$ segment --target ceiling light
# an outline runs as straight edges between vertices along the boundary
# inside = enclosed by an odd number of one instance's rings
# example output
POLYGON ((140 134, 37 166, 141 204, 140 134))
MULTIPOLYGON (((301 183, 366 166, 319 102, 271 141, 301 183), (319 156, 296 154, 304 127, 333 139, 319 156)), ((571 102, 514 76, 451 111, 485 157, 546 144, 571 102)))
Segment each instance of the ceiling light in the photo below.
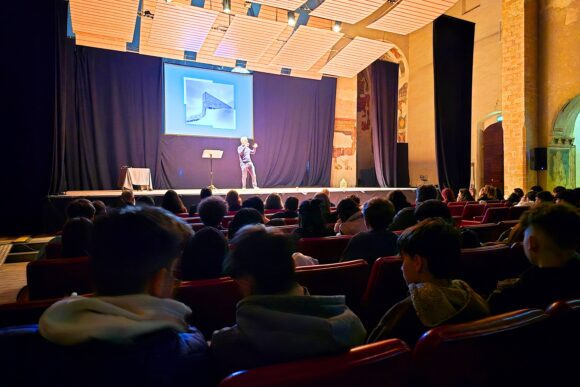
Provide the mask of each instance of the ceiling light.
POLYGON ((229 14, 231 11, 231 0, 222 0, 223 9, 223 13, 224 12, 229 14))
POLYGON ((335 32, 340 32, 341 30, 341 22, 339 21, 334 21, 332 25, 332 30, 335 32))
POLYGON ((251 72, 246 68, 247 62, 248 61, 240 60, 236 60, 235 67, 230 71, 236 73, 248 74, 251 72))
POLYGON ((289 26, 294 27, 296 24, 296 20, 295 15, 293 11, 288 11, 287 16, 288 14, 288 20, 287 22, 289 26))

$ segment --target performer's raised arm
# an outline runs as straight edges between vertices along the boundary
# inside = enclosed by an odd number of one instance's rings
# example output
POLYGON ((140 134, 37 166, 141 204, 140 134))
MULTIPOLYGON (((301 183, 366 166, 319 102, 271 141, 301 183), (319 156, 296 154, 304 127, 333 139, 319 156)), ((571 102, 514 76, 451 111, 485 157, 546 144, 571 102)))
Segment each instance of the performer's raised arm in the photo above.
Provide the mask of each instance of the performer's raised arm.
POLYGON ((257 150, 258 144, 256 143, 253 144, 253 150, 252 148, 251 154, 255 154, 256 152, 256 148, 257 150))

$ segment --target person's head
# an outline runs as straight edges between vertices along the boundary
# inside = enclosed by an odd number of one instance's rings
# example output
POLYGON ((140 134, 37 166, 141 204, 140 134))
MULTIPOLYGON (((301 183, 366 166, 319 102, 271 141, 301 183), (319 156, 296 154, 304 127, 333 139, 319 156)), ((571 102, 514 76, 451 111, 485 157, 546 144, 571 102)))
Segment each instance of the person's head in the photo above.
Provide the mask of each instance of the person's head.
POLYGON ((371 230, 382 230, 387 229, 392 222, 395 213, 395 209, 392 203, 387 199, 379 197, 374 197, 364 203, 362 211, 367 228, 371 230))
POLYGON ((191 237, 184 250, 181 261, 181 279, 187 281, 201 279, 219 278, 222 273, 222 265, 228 250, 228 244, 226 239, 222 232, 212 227, 205 227, 198 231, 191 237))
POLYGON ((474 199, 469 189, 465 188, 461 188, 459 191, 459 193, 457 199, 458 202, 467 201, 474 201, 474 199))
POLYGON ((227 213, 227 205, 224 199, 218 196, 212 196, 204 199, 199 203, 198 208, 198 213, 204 225, 214 227, 218 227, 227 213))
POLYGON ((416 202, 417 204, 430 199, 436 199, 438 194, 437 195, 437 190, 435 186, 431 185, 423 185, 416 188, 416 202))
POLYGON ((155 206, 155 202, 153 198, 150 196, 145 195, 137 198, 137 204, 143 206, 155 206))
POLYGON ((94 206, 89 200, 85 199, 75 199, 67 205, 65 211, 67 219, 71 219, 81 217, 83 217, 93 221, 96 211, 94 206))
POLYGON ((262 215, 264 214, 265 210, 264 203, 261 198, 257 196, 253 196, 243 201, 242 206, 244 208, 252 208, 256 210, 262 215))
POLYGON ((181 199, 177 193, 173 190, 167 190, 163 198, 161 207, 165 209, 174 214, 186 213, 187 211, 181 199))
POLYGON ((300 228, 314 233, 319 232, 325 228, 326 224, 322 210, 323 204, 322 200, 316 199, 310 199, 302 202, 299 207, 299 218, 300 228))
POLYGON ((312 199, 320 201, 320 207, 324 216, 328 216, 328 214, 330 214, 331 203, 328 194, 324 192, 324 190, 315 195, 312 199))
POLYGON ((489 199, 497 199, 496 190, 497 189, 493 186, 488 184, 488 185, 485 186, 485 191, 489 199))
POLYGON ((554 197, 551 192, 547 191, 543 191, 536 194, 535 204, 549 203, 553 203, 554 201, 554 197))
POLYGON ((241 208, 236 214, 232 220, 229 225, 228 234, 228 238, 231 239, 235 236, 239 229, 247 225, 264 224, 263 216, 258 211, 253 208, 241 208))
POLYGON ((561 192, 566 190, 566 188, 562 186, 556 186, 553 188, 553 192, 554 196, 561 192))
POLYGON ((349 198, 345 198, 340 201, 337 206, 337 213, 338 217, 342 222, 346 222, 351 216, 359 212, 360 210, 357 204, 353 200, 349 198))
POLYGON ((574 207, 568 205, 552 204, 543 204, 530 209, 524 213, 520 220, 520 225, 524 232, 524 250, 526 255, 532 264, 539 267, 558 267, 564 265, 570 258, 574 256, 579 247, 580 237, 580 215, 574 207))
POLYGON ((422 221, 429 218, 440 218, 453 225, 453 219, 451 215, 450 211, 447 205, 440 201, 435 199, 431 199, 421 203, 415 209, 414 214, 417 221, 418 222, 422 221))
POLYGON ((272 193, 267 196, 265 203, 265 209, 274 210, 278 210, 283 208, 282 205, 282 200, 280 195, 276 193, 272 193))
POLYGON ((567 189, 563 191, 560 191, 555 197, 555 203, 558 204, 566 204, 574 206, 577 206, 578 199, 576 195, 576 191, 567 189))
POLYGON ((524 198, 525 198, 524 201, 529 202, 535 202, 536 197, 537 193, 536 191, 531 190, 527 192, 524 198))
POLYGON ((285 210, 290 211, 297 211, 299 203, 299 199, 293 196, 289 196, 285 201, 284 206, 285 210))
POLYGON ((111 212, 107 215, 96 220, 94 226, 92 246, 90 252, 93 280, 96 293, 100 296, 115 296, 144 293, 159 297, 170 297, 174 283, 173 270, 176 259, 181 255, 185 244, 192 234, 192 229, 186 223, 167 211, 156 207, 137 207, 129 206, 111 212))
POLYGON ((354 201, 357 205, 358 206, 360 206, 361 202, 361 201, 360 197, 355 194, 352 194, 348 196, 348 198, 354 201))
POLYGON ((243 145, 248 146, 249 144, 248 138, 246 137, 241 137, 240 140, 241 145, 243 145))
POLYGON ((530 190, 536 192, 536 193, 544 191, 543 187, 539 185, 535 185, 531 187, 530 190))
POLYGON ((329 198, 330 198, 330 193, 329 189, 325 188, 324 188, 319 192, 325 195, 329 198))
POLYGON ((507 201, 511 204, 509 205, 514 205, 518 203, 520 200, 520 198, 517 193, 513 192, 508 198, 507 201))
POLYGON ((441 191, 441 195, 444 201, 449 202, 453 202, 456 200, 453 191, 449 188, 445 188, 441 191))
POLYGON ((212 196, 212 190, 208 187, 202 187, 200 191, 200 200, 202 200, 208 197, 212 196))
POLYGON ((107 209, 107 208, 104 202, 100 200, 93 200, 92 203, 95 209, 95 216, 97 216, 106 215, 107 209))
POLYGON ((387 194, 387 199, 392 203, 395 209, 395 213, 399 212, 399 211, 404 208, 412 206, 411 205, 408 201, 405 195, 402 191, 398 190, 393 190, 395 191, 390 191, 388 195, 387 194))
POLYGON ((449 223, 437 218, 427 219, 404 231, 398 239, 398 246, 400 254, 403 259, 402 271, 407 284, 413 283, 430 282, 437 279, 452 279, 459 261, 461 246, 461 237, 459 231, 449 223))
POLYGON ((225 201, 227 202, 229 211, 236 211, 240 209, 241 207, 241 199, 237 191, 235 190, 231 190, 227 192, 225 201))
POLYGON ((61 254, 63 258, 89 256, 89 247, 91 242, 93 227, 93 222, 84 217, 77 217, 79 218, 74 218, 68 221, 63 228, 62 235, 62 252, 61 254))
POLYGON ((122 206, 129 205, 135 205, 136 202, 134 194, 132 190, 130 190, 124 189, 121 194, 120 199, 120 201, 122 206))
POLYGON ((522 198, 525 194, 523 190, 524 189, 518 188, 514 188, 514 193, 520 198, 522 198))
POLYGON ((239 231, 238 235, 231 241, 231 251, 224 264, 224 273, 232 277, 239 283, 244 295, 266 295, 283 294, 293 289, 296 284, 294 276, 295 267, 292 255, 294 249, 290 239, 287 235, 268 230, 263 226, 247 226, 239 231))

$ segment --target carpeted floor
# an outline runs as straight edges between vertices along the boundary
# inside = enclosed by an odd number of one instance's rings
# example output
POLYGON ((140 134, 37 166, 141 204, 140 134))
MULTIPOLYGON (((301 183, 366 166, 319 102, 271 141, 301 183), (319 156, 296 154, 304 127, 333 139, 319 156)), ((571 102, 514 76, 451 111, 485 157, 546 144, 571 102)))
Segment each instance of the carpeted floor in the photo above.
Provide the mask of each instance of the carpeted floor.
POLYGON ((23 262, 19 263, 6 263, 0 266, 0 304, 4 304, 14 302, 16 301, 16 297, 20 289, 26 285, 26 268, 27 262, 23 262))

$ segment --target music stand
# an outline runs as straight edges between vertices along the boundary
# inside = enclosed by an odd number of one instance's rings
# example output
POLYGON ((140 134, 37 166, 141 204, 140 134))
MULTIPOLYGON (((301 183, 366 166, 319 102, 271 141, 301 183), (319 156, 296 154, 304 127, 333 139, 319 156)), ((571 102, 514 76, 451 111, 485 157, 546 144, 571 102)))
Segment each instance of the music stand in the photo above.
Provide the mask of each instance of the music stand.
POLYGON ((212 190, 216 189, 216 188, 213 184, 213 159, 221 159, 223 154, 223 150, 217 150, 205 149, 202 154, 202 158, 209 158, 210 160, 210 184, 208 188, 212 190))

